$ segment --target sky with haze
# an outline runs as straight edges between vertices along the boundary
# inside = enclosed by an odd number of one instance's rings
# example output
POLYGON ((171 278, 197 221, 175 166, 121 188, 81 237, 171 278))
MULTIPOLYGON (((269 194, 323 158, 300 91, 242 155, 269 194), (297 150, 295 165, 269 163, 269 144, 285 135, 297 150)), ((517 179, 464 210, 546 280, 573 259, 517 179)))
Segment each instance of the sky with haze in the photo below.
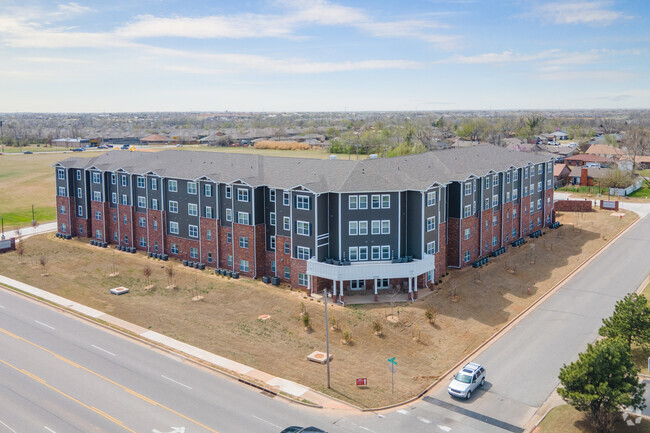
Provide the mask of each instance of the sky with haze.
POLYGON ((339 0, 108 0, 66 2, 27 0, 0 0, 0 112, 260 111, 307 111, 520 109, 650 108, 650 0, 485 1, 479 0, 339 0))

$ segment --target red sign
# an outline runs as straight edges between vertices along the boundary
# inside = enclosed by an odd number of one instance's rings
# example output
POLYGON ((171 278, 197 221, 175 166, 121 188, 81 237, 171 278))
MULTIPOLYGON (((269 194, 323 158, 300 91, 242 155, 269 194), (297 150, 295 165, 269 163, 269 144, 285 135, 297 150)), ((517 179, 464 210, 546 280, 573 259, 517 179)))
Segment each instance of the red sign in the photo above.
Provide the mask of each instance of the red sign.
POLYGON ((356 385, 359 386, 367 386, 367 378, 357 378, 356 381, 356 385))

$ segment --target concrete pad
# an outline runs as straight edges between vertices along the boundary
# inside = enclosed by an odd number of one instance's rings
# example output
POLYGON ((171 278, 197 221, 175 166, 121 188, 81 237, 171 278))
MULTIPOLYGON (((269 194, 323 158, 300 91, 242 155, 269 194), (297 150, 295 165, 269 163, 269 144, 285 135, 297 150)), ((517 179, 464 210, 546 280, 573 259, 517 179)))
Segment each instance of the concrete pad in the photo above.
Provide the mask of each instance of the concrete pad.
POLYGON ((269 385, 276 387, 280 390, 286 393, 296 396, 301 396, 307 392, 309 388, 288 380, 276 377, 266 383, 269 385))

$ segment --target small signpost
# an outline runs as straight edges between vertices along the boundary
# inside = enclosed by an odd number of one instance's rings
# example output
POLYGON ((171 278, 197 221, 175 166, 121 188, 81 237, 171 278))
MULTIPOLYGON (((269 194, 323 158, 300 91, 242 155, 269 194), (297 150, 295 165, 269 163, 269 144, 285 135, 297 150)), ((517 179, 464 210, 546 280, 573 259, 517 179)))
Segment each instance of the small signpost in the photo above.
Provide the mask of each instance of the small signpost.
POLYGON ((395 357, 391 357, 393 358, 389 358, 388 361, 390 363, 391 377, 391 393, 394 393, 394 374, 395 368, 397 364, 395 357))
POLYGON ((367 378, 357 378, 356 381, 356 386, 360 387, 363 386, 367 386, 367 378))

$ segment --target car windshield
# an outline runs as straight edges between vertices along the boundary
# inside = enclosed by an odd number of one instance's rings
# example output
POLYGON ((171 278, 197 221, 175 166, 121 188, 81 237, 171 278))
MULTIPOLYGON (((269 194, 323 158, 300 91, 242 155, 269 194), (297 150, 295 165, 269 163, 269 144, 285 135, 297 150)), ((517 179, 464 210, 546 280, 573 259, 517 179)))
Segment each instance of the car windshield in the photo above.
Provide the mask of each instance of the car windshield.
POLYGON ((462 373, 458 373, 455 377, 455 381, 456 380, 463 383, 471 383, 472 378, 468 375, 462 373))

